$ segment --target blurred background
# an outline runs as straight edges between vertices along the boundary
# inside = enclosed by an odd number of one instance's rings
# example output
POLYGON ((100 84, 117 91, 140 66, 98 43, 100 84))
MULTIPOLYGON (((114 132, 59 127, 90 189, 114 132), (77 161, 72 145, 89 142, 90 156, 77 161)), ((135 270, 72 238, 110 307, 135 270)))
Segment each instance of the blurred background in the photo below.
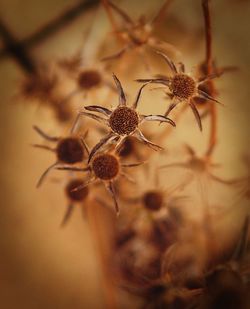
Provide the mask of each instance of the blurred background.
MULTIPOLYGON (((76 5, 77 1, 63 0, 45 1, 32 0, 0 0, 0 19, 1 23, 0 42, 0 117, 1 158, 0 189, 1 195, 0 218, 0 308, 6 309, 19 308, 105 308, 103 292, 103 285, 98 254, 89 226, 83 219, 78 208, 65 229, 58 228, 67 203, 62 188, 63 184, 49 179, 40 190, 36 190, 35 185, 40 174, 53 161, 52 154, 33 149, 30 145, 38 140, 32 128, 34 124, 41 126, 45 131, 55 135, 63 135, 70 129, 70 123, 58 124, 50 110, 41 108, 36 104, 27 104, 26 99, 19 95, 21 82, 27 74, 7 50, 3 26, 20 42, 24 42, 42 27, 76 5)), ((250 22, 250 1, 230 0, 213 0, 212 5, 213 43, 215 59, 221 66, 230 65, 237 66, 240 70, 225 75, 217 83, 219 98, 225 107, 219 106, 218 143, 215 152, 216 162, 222 163, 223 167, 219 172, 221 176, 234 177, 244 174, 245 168, 241 157, 249 151, 250 137, 249 133, 250 63, 250 22)), ((99 51, 104 43, 108 45, 112 40, 110 24, 106 14, 98 1, 89 1, 85 8, 79 8, 78 13, 68 22, 63 22, 57 30, 25 46, 31 57, 41 62, 53 62, 57 58, 70 56, 83 47, 90 58, 105 56, 99 51), (88 29, 91 28, 91 35, 85 40, 88 29)), ((161 29, 164 36, 182 52, 182 58, 190 71, 204 58, 203 22, 200 1, 174 0, 161 29)), ((182 143, 189 141, 198 151, 202 152, 207 142, 208 123, 204 122, 204 134, 200 134, 195 125, 191 125, 193 118, 188 112, 168 141, 169 147, 173 149, 182 143)), ((163 1, 115 1, 135 17, 144 12, 150 15, 161 5, 163 1)), ((239 231, 246 207, 239 208, 237 214, 223 228, 225 235, 239 231)), ((133 80, 137 77, 148 77, 148 72, 141 70, 121 79, 133 95, 137 88, 133 80)), ((144 111, 152 112, 151 99, 144 95, 144 111)), ((157 112, 163 112, 165 107, 159 105, 157 112)), ((221 204, 230 202, 229 198, 218 202, 221 204)), ((74 107, 76 111, 81 107, 78 103, 74 107)), ((93 103, 102 105, 101 101, 93 103)))

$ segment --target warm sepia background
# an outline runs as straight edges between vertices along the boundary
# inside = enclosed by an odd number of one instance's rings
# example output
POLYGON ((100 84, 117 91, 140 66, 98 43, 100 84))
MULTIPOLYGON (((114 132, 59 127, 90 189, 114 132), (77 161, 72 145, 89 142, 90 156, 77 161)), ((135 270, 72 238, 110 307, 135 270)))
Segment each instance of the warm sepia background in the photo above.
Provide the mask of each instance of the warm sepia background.
MULTIPOLYGON (((35 184, 40 174, 52 161, 52 155, 32 148, 30 144, 37 141, 37 136, 32 129, 32 125, 36 124, 42 127, 48 132, 59 135, 67 132, 68 127, 60 127, 53 119, 51 113, 15 99, 20 81, 24 74, 12 59, 6 57, 0 59, 0 119, 1 161, 0 184, 1 199, 0 214, 0 308, 6 309, 61 308, 103 308, 103 291, 99 264, 88 226, 76 210, 69 225, 64 230, 57 228, 67 204, 60 186, 48 180, 40 190, 36 190, 35 184)), ((219 174, 229 177, 240 175, 244 172, 241 156, 249 150, 250 138, 249 134, 250 94, 250 1, 232 0, 213 0, 212 10, 214 41, 214 53, 220 65, 235 65, 240 68, 238 72, 225 75, 217 84, 220 94, 220 100, 227 106, 219 108, 219 139, 215 154, 216 160, 224 165, 219 174)), ((169 41, 179 47, 190 69, 203 59, 203 22, 199 0, 175 0, 164 25, 169 36, 169 41), (186 36, 180 36, 183 30, 186 36)), ((89 43, 89 53, 96 48, 104 33, 109 30, 109 23, 104 12, 96 8, 86 14, 82 14, 67 26, 33 48, 31 52, 36 58, 45 60, 70 54, 84 43, 84 30, 92 23, 95 29, 89 43)), ((22 39, 53 18, 76 1, 68 0, 39 1, 35 0, 0 0, 0 17, 18 38, 22 39)), ((202 137, 195 125, 191 126, 192 116, 188 113, 177 127, 174 138, 175 143, 189 141, 197 149, 203 149, 207 138, 206 130, 209 126, 205 124, 202 137)), ((122 4, 135 16, 143 11, 152 12, 161 5, 162 1, 138 0, 116 1, 122 4)), ((228 227, 228 231, 239 229, 236 215, 228 227)), ((144 96, 148 112, 152 111, 149 100, 144 96)), ((137 88, 130 81, 132 92, 137 88)), ((3 45, 0 37, 0 48, 3 45)))

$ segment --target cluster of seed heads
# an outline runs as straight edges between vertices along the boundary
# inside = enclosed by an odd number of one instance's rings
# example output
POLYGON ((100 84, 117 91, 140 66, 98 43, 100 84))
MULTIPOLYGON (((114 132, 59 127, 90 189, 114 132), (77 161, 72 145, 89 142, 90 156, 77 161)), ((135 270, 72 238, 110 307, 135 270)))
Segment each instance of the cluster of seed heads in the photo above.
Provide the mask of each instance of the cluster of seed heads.
MULTIPOLYGON (((141 189, 139 197, 116 194, 123 185, 122 179, 135 183, 134 178, 125 170, 145 164, 142 160, 128 163, 128 157, 139 158, 136 142, 147 150, 162 151, 164 147, 153 142, 141 126, 145 122, 166 123, 171 128, 177 126, 170 115, 179 104, 186 104, 191 110, 201 132, 202 128, 202 118, 198 109, 200 103, 209 102, 210 106, 220 102, 216 98, 216 92, 213 88, 213 79, 219 77, 227 69, 217 69, 213 63, 211 72, 206 62, 199 66, 199 78, 195 77, 187 72, 183 62, 176 63, 168 55, 170 50, 177 51, 175 47, 160 40, 153 33, 157 23, 168 4, 168 0, 150 22, 143 15, 135 21, 123 10, 110 0, 106 0, 104 5, 108 12, 114 13, 122 22, 120 27, 114 31, 123 44, 122 49, 112 55, 106 57, 102 60, 108 61, 117 59, 121 60, 122 56, 133 51, 144 55, 148 47, 167 64, 170 73, 150 75, 136 80, 139 86, 135 98, 129 103, 121 82, 115 74, 112 75, 115 84, 108 87, 118 93, 118 104, 111 108, 101 105, 86 105, 76 116, 69 134, 65 137, 51 137, 35 125, 34 130, 46 141, 55 147, 41 143, 33 146, 53 152, 55 157, 54 163, 46 169, 36 185, 40 186, 45 178, 52 169, 68 171, 69 179, 64 189, 68 202, 68 206, 62 222, 62 227, 69 220, 75 204, 92 205, 96 182, 100 182, 110 194, 117 214, 120 212, 118 198, 131 204, 132 211, 139 205, 141 213, 146 214, 143 218, 147 225, 147 232, 141 240, 134 224, 139 216, 137 212, 130 222, 130 226, 118 235, 114 247, 124 258, 120 266, 122 275, 135 284, 140 295, 144 297, 149 308, 187 308, 214 308, 244 308, 245 286, 243 280, 244 272, 240 270, 241 260, 232 260, 240 268, 224 267, 216 268, 205 274, 202 282, 194 283, 198 286, 190 290, 183 278, 189 274, 182 274, 173 279, 172 272, 178 272, 190 265, 194 267, 193 252, 190 252, 183 264, 173 263, 166 272, 162 267, 164 259, 168 260, 166 253, 168 249, 175 250, 173 244, 177 242, 179 229, 184 220, 182 214, 175 206, 184 197, 175 195, 198 177, 199 183, 203 176, 221 184, 232 185, 239 185, 245 196, 249 199, 249 176, 233 180, 226 180, 214 174, 213 169, 219 166, 211 160, 211 149, 207 151, 204 156, 199 156, 192 147, 185 145, 186 160, 160 165, 159 170, 174 168, 183 168, 189 171, 189 177, 176 187, 165 191, 160 186, 158 180, 149 190, 141 189), (161 85, 170 101, 163 115, 155 114, 144 115, 137 110, 142 95, 153 84, 161 85), (77 130, 81 118, 99 122, 103 127, 102 136, 90 149, 87 142, 88 134, 81 135, 77 130), (145 245, 148 250, 142 250, 141 255, 153 249, 153 257, 147 258, 144 268, 136 267, 138 257, 132 243, 138 240, 145 245), (192 300, 204 295, 200 307, 193 305, 192 300), (163 52, 159 47, 163 42, 169 47, 163 52), (84 177, 75 177, 75 172, 84 173, 84 177), (173 286, 177 281, 177 287, 173 286)), ((66 71, 74 73, 77 90, 72 91, 68 98, 79 91, 90 92, 98 90, 104 85, 108 85, 101 71, 93 68, 82 68, 81 58, 76 58, 69 62, 65 61, 60 64, 66 71)), ((46 99, 58 82, 56 78, 47 79, 40 75, 38 79, 24 85, 24 91, 28 96, 38 95, 41 100, 46 99)), ((102 203, 102 199, 95 196, 95 201, 102 203)), ((203 5, 208 1, 202 0, 203 5)), ((149 64, 144 61, 148 69, 149 64)))

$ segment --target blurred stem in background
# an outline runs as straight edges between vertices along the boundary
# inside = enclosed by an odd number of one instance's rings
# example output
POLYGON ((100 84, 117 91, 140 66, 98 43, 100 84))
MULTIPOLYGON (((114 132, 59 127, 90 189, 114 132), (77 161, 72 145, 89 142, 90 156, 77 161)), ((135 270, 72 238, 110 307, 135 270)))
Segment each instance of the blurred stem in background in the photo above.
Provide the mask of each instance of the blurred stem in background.
POLYGON ((96 6, 99 2, 99 0, 86 0, 78 3, 70 8, 67 9, 52 20, 47 23, 40 28, 31 35, 26 38, 22 40, 18 40, 12 33, 12 32, 0 17, 0 36, 2 37, 4 44, 4 48, 0 52, 0 60, 6 57, 12 57, 26 74, 36 74, 36 64, 34 60, 30 54, 30 49, 37 45, 41 43, 53 35, 66 26, 76 18, 82 14, 96 6))

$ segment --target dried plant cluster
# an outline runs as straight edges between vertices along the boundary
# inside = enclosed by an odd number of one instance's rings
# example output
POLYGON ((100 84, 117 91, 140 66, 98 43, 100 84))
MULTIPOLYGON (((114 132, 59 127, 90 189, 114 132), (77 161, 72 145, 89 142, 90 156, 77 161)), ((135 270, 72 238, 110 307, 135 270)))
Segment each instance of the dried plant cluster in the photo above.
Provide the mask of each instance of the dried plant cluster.
MULTIPOLYGON (((38 188, 53 169, 61 171, 59 175, 66 178, 65 197, 69 203, 61 223, 62 228, 67 225, 77 203, 82 207, 84 220, 88 221, 88 209, 97 205, 108 209, 112 224, 113 237, 109 240, 107 263, 104 267, 109 289, 107 300, 109 308, 123 308, 123 301, 130 295, 130 308, 250 308, 249 297, 250 271, 248 243, 249 218, 247 214, 242 225, 242 230, 231 242, 223 244, 218 235, 218 224, 227 215, 234 215, 235 207, 215 208, 221 200, 210 202, 207 196, 213 194, 212 188, 204 186, 210 179, 218 190, 240 191, 240 199, 249 200, 249 157, 245 158, 248 174, 235 179, 228 179, 216 175, 219 164, 215 163, 214 150, 217 144, 218 107, 222 109, 215 83, 225 72, 232 71, 234 67, 219 68, 215 66, 212 50, 212 32, 209 0, 200 0, 204 19, 206 56, 197 62, 197 70, 189 74, 183 62, 188 63, 188 59, 170 42, 165 41, 158 33, 164 32, 164 24, 169 6, 174 1, 166 0, 152 19, 143 16, 133 19, 117 1, 102 0, 100 4, 111 24, 110 45, 104 40, 104 49, 90 61, 77 49, 72 58, 62 57, 52 63, 43 63, 21 83, 21 94, 28 100, 36 99, 42 106, 46 106, 55 112, 57 121, 65 127, 69 124, 71 129, 66 137, 50 136, 37 126, 33 128, 45 142, 34 147, 54 152, 54 163, 44 171, 38 182, 38 188), (180 156, 175 159, 168 144, 168 138, 175 135, 175 128, 182 123, 182 117, 191 109, 198 126, 187 126, 187 130, 197 130, 203 140, 208 138, 207 148, 203 155, 186 141, 184 146, 178 144, 180 156), (145 115, 142 111, 147 96, 151 97, 150 114, 145 115), (132 101, 131 82, 137 87, 137 94, 132 101), (155 112, 158 106, 163 106, 165 110, 162 114, 155 112), (80 111, 76 112, 75 101, 80 102, 80 111), (163 92, 165 97, 159 100, 157 95, 163 92), (155 64, 163 63, 162 70, 155 64), (66 80, 71 87, 64 87, 66 80), (209 125, 203 126, 204 121, 209 125)), ((102 221, 100 229, 106 224, 102 221)))

